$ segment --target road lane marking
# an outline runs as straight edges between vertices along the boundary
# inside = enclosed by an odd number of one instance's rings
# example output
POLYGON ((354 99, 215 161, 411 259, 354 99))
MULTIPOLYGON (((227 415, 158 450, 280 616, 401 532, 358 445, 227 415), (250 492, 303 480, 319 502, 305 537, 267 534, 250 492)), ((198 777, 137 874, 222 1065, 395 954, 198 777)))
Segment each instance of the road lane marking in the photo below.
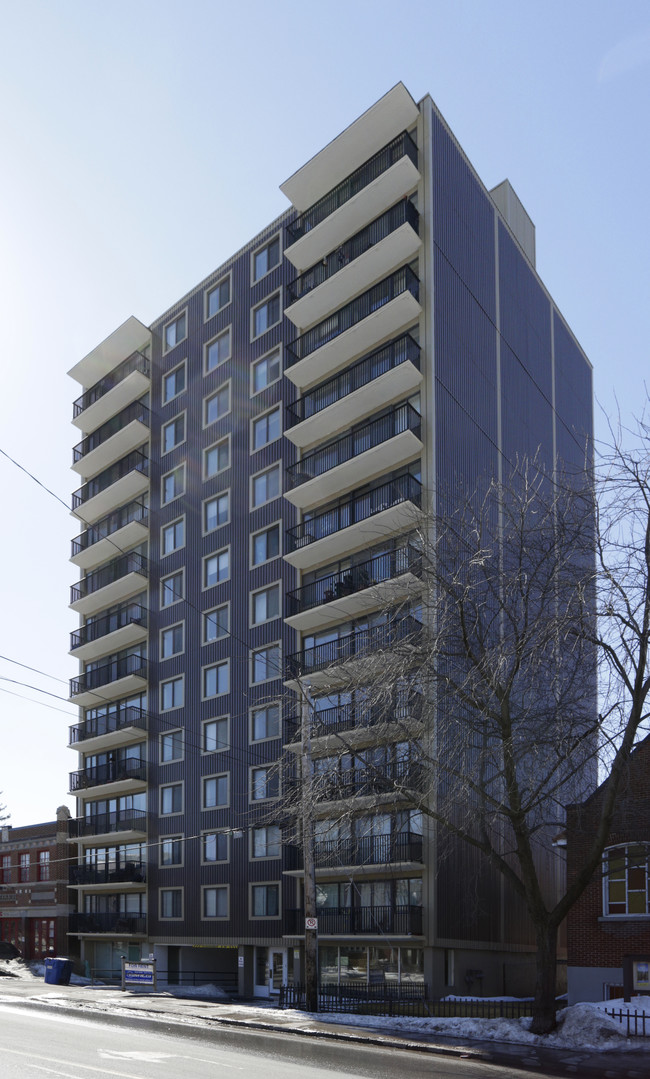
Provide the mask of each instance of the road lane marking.
MULTIPOLYGON (((82 1069, 84 1071, 89 1071, 109 1076, 113 1079, 144 1079, 143 1074, 134 1075, 133 1073, 117 1072, 114 1068, 106 1069, 83 1063, 75 1063, 75 1067, 82 1069)), ((40 1065, 34 1061, 33 1053, 29 1053, 2 1046, 2 1053, 9 1053, 16 1056, 27 1058, 31 1061, 33 1067, 43 1070, 47 1070, 44 1066, 40 1065)), ((40 1059, 48 1062, 49 1064, 58 1065, 69 1068, 71 1066, 69 1061, 53 1058, 41 1057, 40 1059)), ((70 1072, 58 1073, 63 1074, 69 1079, 74 1079, 70 1072)))

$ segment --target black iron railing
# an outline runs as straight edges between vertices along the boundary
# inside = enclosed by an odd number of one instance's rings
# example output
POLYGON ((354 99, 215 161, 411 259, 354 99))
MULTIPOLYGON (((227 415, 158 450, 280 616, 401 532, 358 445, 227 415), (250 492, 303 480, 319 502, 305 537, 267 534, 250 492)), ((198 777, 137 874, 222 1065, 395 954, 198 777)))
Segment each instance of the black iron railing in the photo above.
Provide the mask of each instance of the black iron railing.
POLYGON ((144 730, 148 728, 148 714, 138 706, 118 704, 116 708, 105 714, 96 717, 88 718, 83 722, 70 726, 69 731, 69 743, 73 744, 128 728, 133 727, 144 730))
POLYGON ((394 550, 382 553, 370 559, 324 577, 291 592, 287 593, 287 612, 290 616, 356 593, 396 578, 408 572, 419 575, 422 567, 422 552, 410 545, 405 545, 394 550))
POLYGON ((134 832, 145 833, 147 829, 148 813, 144 810, 125 809, 95 814, 87 817, 78 818, 72 821, 70 833, 72 838, 109 834, 113 832, 134 832))
MULTIPOLYGON (((422 907, 413 905, 396 906, 319 907, 317 911, 319 936, 327 935, 374 934, 418 935, 422 933, 422 907)), ((300 910, 288 910, 286 914, 287 934, 304 933, 304 913, 300 910)))
POLYGON ((139 371, 148 378, 150 377, 150 362, 141 352, 135 352, 104 377, 87 390, 73 404, 73 420, 89 407, 135 371, 139 371))
POLYGON ((70 791, 76 791, 108 783, 130 779, 137 780, 146 780, 147 774, 147 768, 146 761, 136 758, 126 758, 122 760, 111 761, 70 773, 70 791))
MULTIPOLYGON (((383 968, 370 973, 377 976, 378 982, 369 983, 351 980, 348 984, 321 984, 318 989, 318 1011, 325 1013, 358 1013, 375 1015, 421 1017, 431 1015, 428 986, 420 981, 397 983, 397 971, 391 971, 387 974, 383 968)), ((283 1008, 304 1009, 306 1005, 305 987, 301 985, 281 986, 278 1007, 283 1008)))
POLYGON ((130 676, 135 676, 146 679, 148 671, 147 661, 138 654, 127 654, 86 672, 70 680, 70 697, 100 688, 120 679, 130 676))
POLYGON ((83 645, 100 639, 108 634, 131 625, 147 627, 148 613, 147 609, 140 604, 128 603, 120 607, 112 613, 98 618, 71 632, 70 641, 70 647, 71 651, 83 645))
POLYGON ((328 642, 304 649, 287 657, 287 673, 290 678, 300 677, 325 668, 338 665, 381 649, 387 649, 412 640, 414 644, 422 630, 422 623, 411 616, 406 616, 387 623, 357 630, 351 633, 328 642))
POLYGON ((420 347, 408 333, 403 335, 358 361, 344 371, 309 391, 286 407, 288 428, 302 422, 405 362, 409 361, 419 369, 420 363, 420 347))
POLYGON ((131 552, 113 560, 99 569, 88 574, 77 583, 71 586, 71 603, 76 602, 82 598, 109 585, 131 573, 136 573, 145 577, 149 576, 149 566, 148 559, 143 555, 137 552, 131 552))
POLYGON ((150 426, 150 410, 143 402, 137 401, 130 404, 123 410, 103 424, 96 430, 87 436, 73 448, 73 464, 77 463, 84 457, 132 422, 137 421, 148 427, 150 426))
POLYGON ((416 144, 407 132, 403 132, 352 173, 344 180, 286 226, 286 248, 295 242, 392 166, 404 156, 408 156, 417 168, 418 162, 418 153, 416 144))
POLYGON ((372 767, 363 767, 315 774, 313 778, 313 791, 315 799, 328 801, 348 798, 352 796, 367 796, 372 794, 397 793, 403 788, 421 789, 424 781, 425 774, 419 762, 410 760, 385 762, 372 767))
POLYGON ((148 527, 148 507, 142 502, 135 500, 114 511, 91 526, 72 541, 71 557, 75 557, 99 541, 108 537, 132 522, 138 522, 148 527))
POLYGON ((133 471, 139 472, 145 476, 149 476, 149 458, 140 450, 135 450, 103 471, 72 494, 72 509, 76 510, 85 503, 133 471))
POLYGON ((419 439, 422 418, 413 406, 406 402, 391 409, 383 415, 364 423, 327 445, 305 456, 301 460, 285 469, 289 489, 294 489, 304 483, 317 477, 404 432, 410 431, 419 439))
POLYGON ((302 273, 287 284, 287 306, 307 294, 333 276, 354 260, 405 224, 409 224, 417 235, 419 231, 419 214, 412 202, 404 199, 377 218, 317 263, 302 273))
POLYGON ((147 866, 145 862, 123 861, 118 859, 96 864, 83 864, 70 867, 69 882, 73 885, 84 885, 114 883, 142 883, 146 881, 146 872, 147 866))
POLYGON ((404 292, 410 292, 417 301, 419 294, 419 280, 411 267, 405 266, 398 270, 388 277, 285 346, 286 368, 292 366, 372 314, 404 292))
POLYGON ((87 913, 77 912, 70 915, 69 920, 69 932, 74 933, 104 933, 137 935, 139 936, 146 935, 147 929, 146 915, 114 913, 87 913))
POLYGON ((366 836, 348 840, 324 841, 317 841, 314 846, 314 858, 316 866, 321 868, 347 866, 388 865, 393 863, 412 862, 420 863, 422 859, 422 836, 405 832, 401 832, 392 835, 366 836))

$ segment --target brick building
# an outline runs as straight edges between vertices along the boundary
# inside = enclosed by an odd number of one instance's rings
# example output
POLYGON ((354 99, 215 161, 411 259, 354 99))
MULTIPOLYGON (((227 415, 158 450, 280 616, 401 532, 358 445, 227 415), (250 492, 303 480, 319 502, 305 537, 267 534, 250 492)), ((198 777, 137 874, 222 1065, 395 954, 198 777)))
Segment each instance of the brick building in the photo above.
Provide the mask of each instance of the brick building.
MULTIPOLYGON (((627 774, 620 789, 608 843, 603 855, 602 871, 597 871, 568 916, 567 929, 569 1003, 600 1000, 622 995, 624 962, 626 957, 650 957, 650 736, 637 746, 631 757, 627 774)), ((607 785, 606 780, 583 804, 569 806, 567 817, 567 869, 570 881, 579 868, 584 853, 596 827, 607 785)))
POLYGON ((22 827, 4 826, 1 831, 0 850, 0 939, 15 944, 24 959, 39 959, 49 955, 68 954, 67 929, 70 910, 68 887, 69 855, 69 810, 63 805, 57 809, 56 820, 22 827))

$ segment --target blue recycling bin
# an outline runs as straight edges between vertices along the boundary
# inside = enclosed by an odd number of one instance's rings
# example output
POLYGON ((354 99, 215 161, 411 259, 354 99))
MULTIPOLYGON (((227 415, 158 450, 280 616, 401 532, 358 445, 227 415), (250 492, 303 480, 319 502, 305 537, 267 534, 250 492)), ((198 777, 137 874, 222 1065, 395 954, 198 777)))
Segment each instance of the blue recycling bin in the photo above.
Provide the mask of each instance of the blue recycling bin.
POLYGON ((45 974, 44 981, 49 984, 62 985, 69 985, 73 964, 71 960, 67 958, 61 958, 47 957, 45 960, 45 974))

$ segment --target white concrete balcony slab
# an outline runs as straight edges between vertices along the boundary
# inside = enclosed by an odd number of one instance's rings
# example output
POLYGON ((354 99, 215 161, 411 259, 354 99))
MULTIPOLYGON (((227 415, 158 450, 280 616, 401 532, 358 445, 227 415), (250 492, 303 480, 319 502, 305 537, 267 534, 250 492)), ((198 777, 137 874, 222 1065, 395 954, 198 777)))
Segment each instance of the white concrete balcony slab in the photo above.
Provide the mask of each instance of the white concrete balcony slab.
MULTIPOLYGON (((130 778, 126 778, 85 788, 83 792, 86 797, 92 795, 93 799, 100 799, 106 797, 117 797, 123 794, 137 793, 141 792, 147 788, 146 781, 130 778)), ((73 789, 72 785, 68 793, 74 797, 79 795, 79 789, 73 789)))
POLYGON ((143 519, 127 521, 124 525, 93 543, 87 544, 88 538, 86 532, 73 542, 73 554, 70 561, 81 570, 88 571, 104 563, 119 552, 136 546, 146 540, 149 534, 148 515, 144 514, 143 519))
POLYGON ((73 516, 87 524, 91 524, 106 516, 112 511, 144 494, 149 488, 149 475, 135 467, 133 469, 100 492, 77 505, 73 512, 73 516))
POLYGON ((79 614, 85 616, 92 615, 115 605, 147 589, 148 581, 146 573, 137 571, 131 571, 93 590, 81 593, 70 604, 70 608, 79 614))
POLYGON ((285 554, 284 559, 298 570, 305 572, 332 563, 349 554, 372 547, 386 537, 417 528, 422 520, 422 512, 416 503, 408 499, 364 519, 341 528, 324 537, 310 542, 307 535, 304 543, 295 550, 285 554))
POLYGON ((141 370, 133 370, 127 376, 73 417, 72 422, 75 426, 85 433, 94 431, 114 415, 119 412, 132 402, 137 400, 145 394, 150 388, 150 376, 141 370))
POLYGON ((150 433, 149 428, 146 424, 138 420, 133 420, 120 430, 83 456, 71 466, 73 470, 84 479, 88 479, 111 465, 132 451, 149 442, 150 433))
POLYGON ((421 592, 422 582, 413 572, 406 572, 393 579, 380 582, 360 591, 341 596, 321 605, 285 618, 285 622, 294 629, 303 633, 315 631, 339 624, 348 619, 355 619, 373 611, 380 610, 415 597, 421 592))
POLYGON ((147 639, 148 631, 146 623, 142 624, 135 621, 131 623, 86 643, 82 644, 75 648, 71 648, 69 653, 72 657, 85 662, 92 661, 104 655, 110 655, 123 650, 131 645, 142 642, 147 639))
POLYGON ((69 702, 80 707, 89 707, 96 706, 102 703, 145 692, 147 688, 147 678, 137 674, 128 674, 115 680, 88 688, 81 687, 78 692, 71 692, 69 702))
POLYGON ((72 741, 68 742, 68 748, 85 753, 103 752, 113 748, 140 743, 147 734, 142 728, 134 726, 126 726, 117 730, 113 730, 97 736, 81 740, 72 741))
POLYGON ((146 347, 151 341, 151 334, 148 328, 132 315, 127 320, 86 356, 70 369, 69 376, 88 389, 104 377, 129 355, 146 347))

